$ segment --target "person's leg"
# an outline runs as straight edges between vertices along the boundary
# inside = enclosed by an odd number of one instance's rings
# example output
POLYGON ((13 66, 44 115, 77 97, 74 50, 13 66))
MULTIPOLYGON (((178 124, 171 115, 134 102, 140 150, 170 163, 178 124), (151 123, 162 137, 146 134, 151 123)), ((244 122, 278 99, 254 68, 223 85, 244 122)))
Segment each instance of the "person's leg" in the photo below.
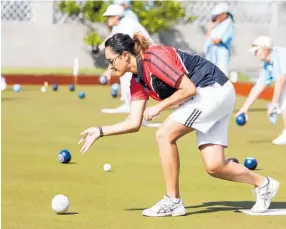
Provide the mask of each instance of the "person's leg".
POLYGON ((121 95, 121 100, 125 102, 123 103, 128 106, 130 105, 131 98, 130 91, 130 83, 132 75, 131 73, 127 73, 125 74, 121 77, 120 78, 121 95))
POLYGON ((179 189, 179 166, 180 168, 179 159, 179 155, 177 146, 176 142, 179 138, 192 131, 192 129, 174 121, 169 118, 165 121, 157 131, 156 135, 156 139, 159 150, 161 162, 165 180, 166 186, 166 194, 173 198, 180 198, 179 189))
POLYGON ((222 179, 236 182, 245 183, 251 184, 257 187, 263 185, 265 181, 265 177, 264 177, 249 170, 245 167, 240 164, 233 162, 227 162, 224 157, 224 146, 220 145, 210 144, 206 144, 199 147, 202 155, 202 159, 206 169, 207 173, 214 177, 222 179))
POLYGON ((231 181, 250 184, 256 186, 255 191, 257 199, 255 204, 252 208, 252 212, 263 212, 267 210, 270 205, 272 199, 276 194, 279 188, 279 182, 269 177, 264 177, 260 175, 249 170, 242 165, 230 161, 230 162, 225 161, 224 153, 224 149, 227 145, 227 134, 229 119, 229 115, 223 119, 220 120, 206 133, 197 132, 197 140, 198 144, 207 173, 214 177, 226 180, 231 181))
POLYGON ((112 114, 117 113, 129 113, 130 111, 130 104, 131 100, 130 89, 130 82, 132 77, 132 73, 128 73, 125 73, 120 79, 121 99, 124 103, 118 107, 114 109, 102 109, 103 114, 104 113, 108 113, 112 114))
POLYGON ((186 134, 192 131, 192 129, 185 126, 169 118, 160 126, 156 134, 157 145, 159 149, 162 167, 166 185, 166 196, 160 201, 156 204, 150 208, 144 210, 142 213, 145 216, 157 217, 160 216, 176 216, 183 215, 186 213, 183 201, 180 197, 179 188, 179 167, 180 169, 179 155, 176 143, 177 140, 186 134))
POLYGON ((281 113, 281 115, 283 122, 283 128, 282 132, 277 138, 272 141, 273 144, 278 145, 286 145, 286 89, 284 89, 284 91, 282 93, 282 97, 280 101, 279 102, 279 109, 281 113))

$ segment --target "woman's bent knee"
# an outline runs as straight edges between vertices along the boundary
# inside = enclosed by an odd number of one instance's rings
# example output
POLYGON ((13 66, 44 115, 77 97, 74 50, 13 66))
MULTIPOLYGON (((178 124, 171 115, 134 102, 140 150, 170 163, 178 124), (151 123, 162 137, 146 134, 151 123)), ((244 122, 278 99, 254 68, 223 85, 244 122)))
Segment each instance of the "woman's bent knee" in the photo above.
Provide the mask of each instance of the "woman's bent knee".
POLYGON ((224 163, 218 163, 214 164, 206 165, 205 168, 206 172, 210 175, 216 177, 218 175, 225 165, 224 163))

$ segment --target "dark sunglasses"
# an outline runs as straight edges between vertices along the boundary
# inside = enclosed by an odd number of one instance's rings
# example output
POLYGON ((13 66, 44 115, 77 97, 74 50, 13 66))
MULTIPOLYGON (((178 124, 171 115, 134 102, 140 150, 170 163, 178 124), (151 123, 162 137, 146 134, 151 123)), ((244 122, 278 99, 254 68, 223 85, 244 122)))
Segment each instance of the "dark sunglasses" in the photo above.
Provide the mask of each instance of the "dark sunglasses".
POLYGON ((112 60, 108 60, 110 65, 111 65, 112 68, 115 68, 115 65, 114 67, 116 59, 122 55, 123 54, 120 54, 112 60))

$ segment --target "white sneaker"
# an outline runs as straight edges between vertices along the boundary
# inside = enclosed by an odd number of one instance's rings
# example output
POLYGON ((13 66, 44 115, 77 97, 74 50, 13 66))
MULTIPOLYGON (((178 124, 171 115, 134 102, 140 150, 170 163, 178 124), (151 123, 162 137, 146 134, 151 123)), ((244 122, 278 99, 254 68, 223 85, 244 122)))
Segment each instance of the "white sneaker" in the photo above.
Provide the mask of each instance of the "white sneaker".
POLYGON ((179 202, 173 202, 173 201, 170 197, 166 196, 164 196, 164 198, 152 207, 148 209, 145 209, 142 213, 143 216, 155 217, 174 216, 181 216, 186 214, 186 213, 183 201, 180 197, 179 202))
POLYGON ((282 133, 282 134, 272 141, 273 144, 278 145, 286 145, 286 131, 285 129, 282 133))
POLYGON ((269 177, 267 177, 268 181, 268 184, 265 186, 260 188, 256 187, 254 191, 256 195, 256 202, 254 206, 252 207, 251 211, 257 213, 261 213, 266 211, 269 207, 271 203, 272 198, 275 196, 279 188, 279 182, 269 177))
POLYGON ((145 120, 143 118, 142 123, 141 125, 145 127, 156 128, 157 128, 162 124, 160 123, 149 123, 145 120))
POLYGON ((126 104, 122 104, 122 105, 114 109, 102 109, 101 112, 110 114, 123 113, 130 113, 130 106, 126 104))

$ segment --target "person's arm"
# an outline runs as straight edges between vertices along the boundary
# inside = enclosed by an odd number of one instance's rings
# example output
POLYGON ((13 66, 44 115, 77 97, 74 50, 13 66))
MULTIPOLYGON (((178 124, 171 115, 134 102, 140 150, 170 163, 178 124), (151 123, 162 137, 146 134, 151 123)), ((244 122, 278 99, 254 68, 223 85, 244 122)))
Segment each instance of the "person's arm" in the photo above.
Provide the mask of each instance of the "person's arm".
POLYGON ((131 111, 128 118, 124 121, 113 125, 107 126, 97 127, 93 127, 89 128, 81 133, 82 137, 78 143, 79 144, 83 142, 84 142, 80 152, 85 153, 91 147, 93 143, 101 137, 105 136, 116 135, 131 133, 139 131, 139 130, 141 126, 143 116, 143 112, 145 108, 147 100, 137 100, 131 102, 131 111))
POLYGON ((211 33, 213 29, 217 24, 218 23, 214 22, 210 21, 208 24, 207 33, 207 38, 210 38, 211 34, 211 33))
POLYGON ((112 74, 113 70, 111 66, 109 65, 105 71, 102 75, 106 77, 109 82, 111 79, 112 74))
POLYGON ((131 101, 130 113, 128 117, 125 121, 109 126, 103 126, 102 128, 104 136, 114 135, 118 135, 123 134, 136 132, 140 130, 141 125, 143 116, 143 112, 145 108, 146 102, 146 100, 137 100, 135 101, 131 101))
POLYGON ((256 84, 251 90, 249 95, 243 106, 243 109, 247 111, 249 108, 255 101, 263 91, 265 89, 266 85, 264 84, 256 84))
POLYGON ((196 95, 197 91, 196 87, 189 78, 185 75, 183 75, 179 80, 177 84, 178 84, 177 88, 179 89, 169 97, 161 101, 158 105, 160 106, 161 110, 164 110, 174 105, 179 104, 183 101, 196 95))
POLYGON ((163 100, 157 104, 153 106, 147 108, 144 112, 144 119, 148 121, 153 119, 157 116, 164 110, 173 106, 179 104, 183 101, 196 95, 197 91, 197 90, 195 86, 189 78, 185 75, 183 75, 177 82, 177 89, 179 89, 175 92, 169 97, 163 100))
POLYGON ((277 78, 274 88, 274 91, 272 100, 272 104, 269 108, 268 111, 268 115, 269 115, 274 112, 275 109, 277 109, 278 105, 282 92, 283 89, 286 82, 286 75, 281 75, 281 76, 277 78))
POLYGON ((281 75, 283 76, 278 77, 278 79, 277 79, 275 84, 273 97, 272 102, 274 103, 278 103, 280 99, 282 91, 286 81, 286 75, 281 75))
POLYGON ((211 38, 211 40, 212 44, 217 45, 221 43, 226 43, 229 38, 230 37, 231 37, 233 32, 233 28, 232 21, 228 19, 225 20, 227 21, 222 22, 219 24, 219 28, 217 28, 215 32, 211 38))
POLYGON ((255 101, 263 91, 267 85, 266 81, 267 75, 268 73, 263 69, 261 69, 259 75, 259 77, 256 83, 252 88, 248 96, 241 109, 237 112, 236 116, 239 116, 240 114, 244 114, 248 120, 248 110, 250 107, 255 101))

